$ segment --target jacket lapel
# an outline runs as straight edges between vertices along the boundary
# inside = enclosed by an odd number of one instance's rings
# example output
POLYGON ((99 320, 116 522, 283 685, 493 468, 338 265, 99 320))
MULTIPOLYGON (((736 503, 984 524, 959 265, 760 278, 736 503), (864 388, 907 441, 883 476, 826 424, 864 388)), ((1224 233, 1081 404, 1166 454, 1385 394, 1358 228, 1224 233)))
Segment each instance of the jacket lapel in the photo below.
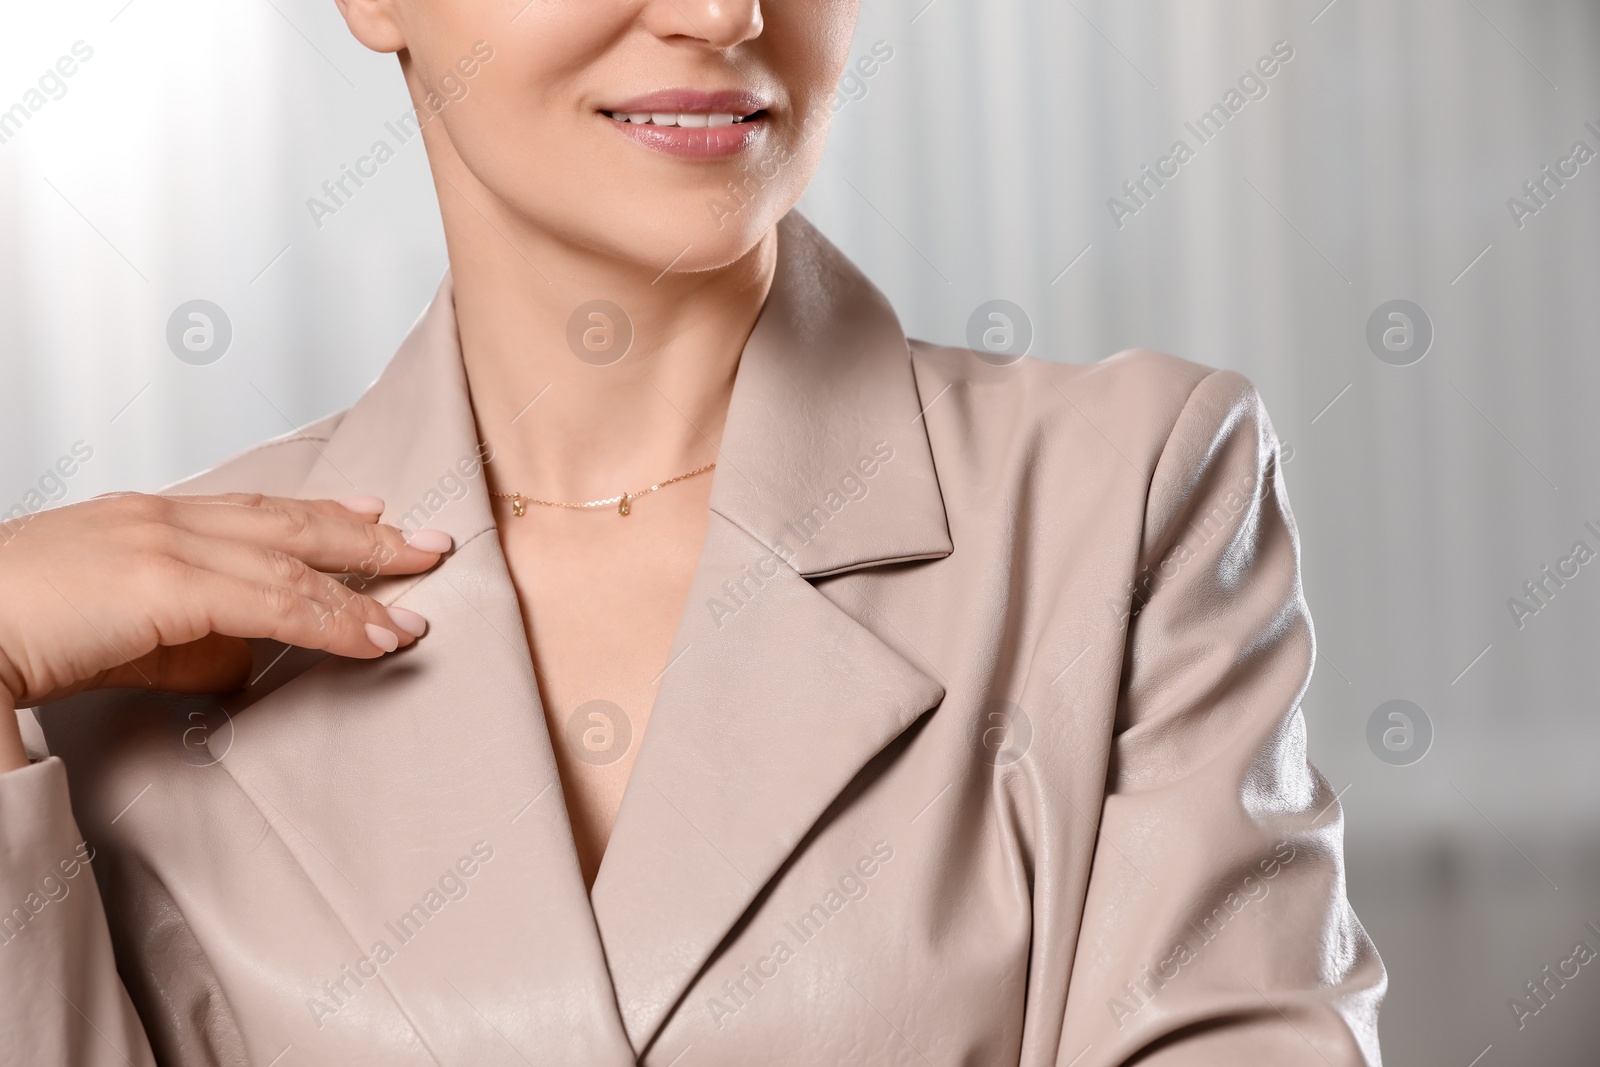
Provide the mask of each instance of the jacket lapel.
MULTIPOLYGON (((379 380, 342 419, 299 490, 307 498, 373 493, 387 500, 386 522, 442 527, 456 539, 455 551, 426 576, 372 581, 364 591, 421 612, 430 622, 430 634, 406 651, 371 662, 293 653, 266 673, 258 689, 272 691, 235 715, 231 746, 215 753, 304 868, 363 954, 381 941, 394 957, 377 968, 379 978, 438 1062, 517 1062, 507 1044, 529 1062, 631 1063, 578 865, 513 587, 502 557, 483 480, 447 278, 435 300, 379 380)), ((343 1011, 317 1021, 329 1027, 341 1024, 343 1011)), ((327 997, 312 980, 306 995, 327 997)))
POLYGON ((862 766, 943 697, 943 688, 829 598, 811 580, 875 564, 944 557, 952 549, 904 334, 883 296, 804 220, 793 213, 780 224, 778 275, 741 359, 711 494, 711 517, 694 585, 593 893, 585 894, 514 591, 497 541, 460 354, 448 278, 383 375, 340 421, 299 490, 306 497, 375 493, 389 503, 384 522, 445 529, 458 547, 423 577, 380 578, 365 589, 381 601, 415 608, 430 620, 429 636, 401 653, 366 663, 292 653, 264 676, 236 717, 232 746, 219 756, 334 909, 356 943, 396 937, 395 923, 473 846, 494 849, 459 902, 453 901, 380 972, 382 982, 440 1061, 473 1062, 508 1043, 531 1062, 625 1063, 643 1051, 714 950, 862 766))
POLYGON ((943 688, 821 592, 810 580, 874 564, 941 557, 952 551, 904 335, 883 296, 804 220, 794 213, 781 224, 777 277, 738 370, 711 499, 712 514, 692 593, 591 898, 625 1027, 635 1049, 643 1051, 721 941, 861 767, 943 696, 943 688))

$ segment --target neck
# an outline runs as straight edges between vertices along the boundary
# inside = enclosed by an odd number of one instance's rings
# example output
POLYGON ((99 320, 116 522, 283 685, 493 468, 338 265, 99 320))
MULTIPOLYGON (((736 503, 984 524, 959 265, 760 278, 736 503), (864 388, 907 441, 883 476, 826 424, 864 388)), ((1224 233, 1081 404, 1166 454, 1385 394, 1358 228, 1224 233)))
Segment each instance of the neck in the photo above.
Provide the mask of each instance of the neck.
POLYGON ((663 480, 716 460, 739 357, 770 288, 776 264, 776 230, 769 231, 746 256, 722 268, 678 274, 575 246, 522 221, 505 208, 493 209, 487 189, 463 187, 459 173, 440 193, 452 274, 455 309, 469 390, 480 437, 494 451, 488 470, 491 489, 550 499, 575 501, 607 497, 663 480), (569 324, 579 306, 600 298, 625 310, 626 324, 591 317, 579 328, 577 345, 569 344, 569 324), (632 328, 631 346, 615 363, 606 330, 632 328))

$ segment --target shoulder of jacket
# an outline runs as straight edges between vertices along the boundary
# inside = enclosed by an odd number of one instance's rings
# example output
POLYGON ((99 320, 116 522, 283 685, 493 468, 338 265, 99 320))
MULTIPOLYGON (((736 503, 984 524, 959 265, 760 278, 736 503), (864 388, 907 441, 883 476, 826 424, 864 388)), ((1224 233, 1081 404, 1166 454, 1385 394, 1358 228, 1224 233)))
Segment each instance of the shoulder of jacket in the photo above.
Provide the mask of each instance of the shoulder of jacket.
POLYGON ((925 404, 949 387, 962 390, 970 420, 1010 434, 1039 432, 1071 415, 1086 420, 1126 453, 1126 458, 1150 471, 1188 408, 1219 406, 1218 418, 1226 418, 1225 410, 1257 402, 1254 388, 1246 377, 1150 349, 1127 349, 1090 364, 1067 363, 1029 357, 1002 366, 969 349, 911 341, 912 360, 925 404))
POLYGON ((321 450, 341 422, 346 412, 342 410, 315 422, 250 447, 203 471, 185 478, 163 489, 165 493, 216 494, 235 492, 258 492, 270 495, 292 495, 321 455, 321 450))

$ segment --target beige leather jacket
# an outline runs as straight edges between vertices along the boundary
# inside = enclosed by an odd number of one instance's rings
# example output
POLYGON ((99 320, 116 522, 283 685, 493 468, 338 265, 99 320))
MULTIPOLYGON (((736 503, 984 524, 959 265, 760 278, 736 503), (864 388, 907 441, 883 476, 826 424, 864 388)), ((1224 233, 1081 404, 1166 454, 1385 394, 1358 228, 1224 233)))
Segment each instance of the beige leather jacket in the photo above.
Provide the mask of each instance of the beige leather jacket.
POLYGON ((261 643, 255 684, 219 701, 123 691, 85 695, 38 710, 51 758, 0 777, 0 1060, 27 1065, 726 1065, 1377 1065, 1376 1017, 1386 975, 1345 896, 1340 805, 1307 760, 1301 701, 1315 656, 1275 434, 1245 378, 1141 350, 1082 367, 1032 360, 1000 367, 968 351, 908 341, 882 295, 800 217, 783 222, 778 277, 739 366, 698 574, 593 895, 581 880, 522 626, 487 498, 447 280, 386 371, 352 408, 202 473, 184 488, 325 497, 371 492, 390 503, 385 521, 446 529, 458 547, 428 575, 375 581, 367 590, 430 619, 425 639, 381 661, 350 661, 261 643))

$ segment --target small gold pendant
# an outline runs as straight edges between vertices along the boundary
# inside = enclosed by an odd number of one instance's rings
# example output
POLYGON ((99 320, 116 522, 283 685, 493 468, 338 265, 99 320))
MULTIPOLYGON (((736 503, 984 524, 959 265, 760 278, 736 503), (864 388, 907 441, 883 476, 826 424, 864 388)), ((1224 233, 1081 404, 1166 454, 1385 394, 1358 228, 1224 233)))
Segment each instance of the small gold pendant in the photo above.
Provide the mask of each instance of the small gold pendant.
POLYGON ((620 499, 618 507, 618 514, 622 516, 628 516, 631 510, 629 497, 625 492, 620 499))
POLYGON ((514 516, 521 517, 525 514, 525 504, 523 499, 520 494, 514 494, 512 500, 512 511, 514 516))

